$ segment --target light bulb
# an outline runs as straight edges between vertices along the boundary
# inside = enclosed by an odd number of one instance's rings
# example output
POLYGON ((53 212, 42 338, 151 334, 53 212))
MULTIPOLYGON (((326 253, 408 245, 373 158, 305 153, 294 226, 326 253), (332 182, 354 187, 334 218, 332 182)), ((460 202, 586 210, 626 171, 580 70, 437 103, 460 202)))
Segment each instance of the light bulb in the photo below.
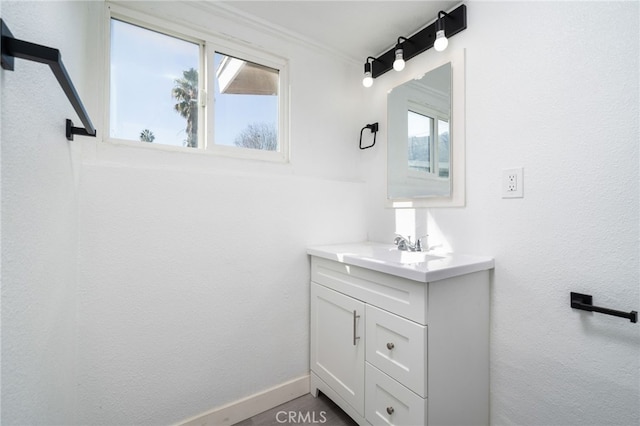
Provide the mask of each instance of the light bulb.
POLYGON ((405 67, 405 62, 403 56, 403 51, 401 48, 397 48, 395 52, 395 60, 393 64, 393 68, 397 71, 402 71, 405 67))
POLYGON ((365 76, 362 81, 363 86, 367 88, 371 87, 373 84, 373 79, 370 72, 366 73, 365 72, 365 76))
POLYGON ((448 40, 445 35, 444 30, 438 30, 436 33, 436 39, 434 43, 434 46, 435 50, 440 52, 445 50, 447 48, 448 44, 448 40))
POLYGON ((367 61, 364 65, 364 77, 362 81, 363 86, 368 88, 372 86, 373 82, 372 73, 372 68, 371 64, 368 60, 370 59, 368 58, 367 57, 367 61))

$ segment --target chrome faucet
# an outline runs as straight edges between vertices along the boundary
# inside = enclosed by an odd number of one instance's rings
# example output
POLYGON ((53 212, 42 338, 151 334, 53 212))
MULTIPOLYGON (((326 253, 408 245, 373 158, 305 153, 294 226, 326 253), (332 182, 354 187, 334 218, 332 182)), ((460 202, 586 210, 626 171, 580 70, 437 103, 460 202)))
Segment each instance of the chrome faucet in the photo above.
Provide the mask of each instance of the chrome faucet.
POLYGON ((415 244, 411 242, 411 238, 410 236, 406 238, 398 234, 394 240, 394 244, 398 246, 398 250, 405 251, 423 251, 421 240, 419 237, 415 243, 415 244))

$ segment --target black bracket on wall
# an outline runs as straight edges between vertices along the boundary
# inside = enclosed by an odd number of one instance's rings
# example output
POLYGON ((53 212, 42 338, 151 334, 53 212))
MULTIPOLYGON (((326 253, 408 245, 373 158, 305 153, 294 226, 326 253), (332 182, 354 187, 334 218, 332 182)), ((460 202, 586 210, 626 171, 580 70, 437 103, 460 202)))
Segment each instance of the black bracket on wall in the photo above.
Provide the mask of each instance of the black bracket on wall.
POLYGON ((73 135, 96 136, 96 131, 63 64, 60 51, 56 49, 16 39, 6 25, 4 20, 0 19, 1 31, 1 64, 2 68, 10 71, 14 71, 14 58, 19 58, 41 63, 48 65, 52 71, 63 90, 83 124, 85 128, 74 127, 70 120, 66 120, 66 136, 68 140, 73 140, 73 135))
POLYGON ((571 308, 601 313, 628 319, 633 323, 637 323, 638 315, 637 311, 626 312, 593 306, 592 297, 593 296, 589 295, 572 292, 570 294, 571 308))
MULTIPOLYGON (((406 61, 433 47, 436 38, 437 20, 411 36, 402 44, 404 59, 406 61)), ((449 38, 467 28, 467 23, 466 6, 463 4, 452 11, 443 16, 445 36, 449 38)), ((371 75, 374 79, 392 69, 395 58, 395 47, 392 48, 375 59, 371 64, 371 75)))

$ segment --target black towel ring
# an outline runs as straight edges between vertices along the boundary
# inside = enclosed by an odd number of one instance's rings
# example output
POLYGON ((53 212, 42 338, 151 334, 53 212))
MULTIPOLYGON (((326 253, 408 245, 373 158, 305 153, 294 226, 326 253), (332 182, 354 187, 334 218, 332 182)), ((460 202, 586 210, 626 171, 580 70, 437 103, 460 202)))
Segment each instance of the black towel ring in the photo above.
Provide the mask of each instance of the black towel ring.
POLYGON ((366 126, 361 129, 360 136, 359 148, 362 150, 370 148, 374 146, 376 142, 376 137, 378 130, 379 127, 377 122, 372 124, 367 124, 366 126), (371 131, 374 135, 373 143, 371 145, 363 147, 362 144, 362 136, 365 129, 370 129, 371 131))

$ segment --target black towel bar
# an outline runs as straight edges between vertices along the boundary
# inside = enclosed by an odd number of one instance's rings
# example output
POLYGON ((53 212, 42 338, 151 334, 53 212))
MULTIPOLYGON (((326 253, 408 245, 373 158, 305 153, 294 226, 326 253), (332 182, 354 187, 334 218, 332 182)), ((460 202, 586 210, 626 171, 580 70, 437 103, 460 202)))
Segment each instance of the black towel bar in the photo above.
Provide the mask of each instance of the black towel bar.
POLYGON ((1 65, 3 69, 14 71, 14 58, 20 58, 49 65, 52 71, 63 90, 85 127, 84 128, 73 127, 72 123, 68 119, 65 127, 67 140, 73 140, 73 134, 96 137, 96 131, 64 66, 59 49, 52 48, 20 40, 14 38, 11 32, 2 19, 0 19, 1 31, 1 65))
POLYGON ((593 296, 579 293, 571 292, 570 294, 571 308, 601 313, 628 319, 633 323, 637 323, 638 314, 637 311, 625 312, 601 307, 593 306, 592 297, 593 296))

